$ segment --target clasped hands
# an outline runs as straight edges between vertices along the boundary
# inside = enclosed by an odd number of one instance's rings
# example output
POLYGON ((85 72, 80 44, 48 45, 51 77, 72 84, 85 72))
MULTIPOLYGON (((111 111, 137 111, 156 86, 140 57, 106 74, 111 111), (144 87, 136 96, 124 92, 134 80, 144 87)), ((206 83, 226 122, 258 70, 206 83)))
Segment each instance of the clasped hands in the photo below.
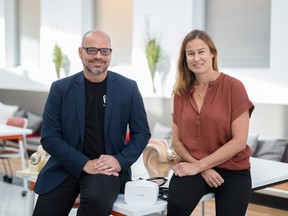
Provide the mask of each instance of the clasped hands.
POLYGON ((208 169, 201 172, 197 162, 193 163, 183 162, 181 162, 177 164, 172 168, 173 170, 175 175, 181 177, 191 175, 195 175, 199 173, 201 173, 202 178, 204 179, 207 184, 211 187, 213 187, 217 188, 218 187, 224 183, 224 180, 218 172, 211 168, 212 169, 208 169))
POLYGON ((83 169, 86 173, 91 174, 102 174, 111 176, 119 176, 119 172, 121 171, 121 167, 117 159, 114 157, 110 155, 101 155, 98 159, 88 160, 83 169))

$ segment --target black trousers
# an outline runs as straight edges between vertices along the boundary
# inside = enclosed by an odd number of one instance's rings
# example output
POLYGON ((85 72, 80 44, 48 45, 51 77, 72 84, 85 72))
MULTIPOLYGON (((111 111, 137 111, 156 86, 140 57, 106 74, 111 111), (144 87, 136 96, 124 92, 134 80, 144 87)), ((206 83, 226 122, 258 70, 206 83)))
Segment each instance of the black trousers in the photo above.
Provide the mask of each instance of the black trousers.
POLYGON ((210 192, 215 192, 216 216, 245 216, 248 205, 250 200, 251 192, 251 176, 249 170, 234 171, 230 171, 221 169, 215 169, 222 177, 224 179, 224 183, 218 188, 213 188, 209 187, 200 174, 193 176, 178 177, 173 175, 170 182, 169 189, 167 216, 190 216, 202 197, 204 195, 210 192))
POLYGON ((96 216, 109 216, 112 210, 113 204, 115 200, 116 200, 120 190, 120 182, 119 178, 114 176, 100 175, 91 175, 83 174, 79 180, 72 175, 55 189, 48 193, 40 195, 38 197, 33 214, 33 216, 67 216, 71 210, 76 199, 80 192, 80 206, 77 212, 77 216, 96 216))

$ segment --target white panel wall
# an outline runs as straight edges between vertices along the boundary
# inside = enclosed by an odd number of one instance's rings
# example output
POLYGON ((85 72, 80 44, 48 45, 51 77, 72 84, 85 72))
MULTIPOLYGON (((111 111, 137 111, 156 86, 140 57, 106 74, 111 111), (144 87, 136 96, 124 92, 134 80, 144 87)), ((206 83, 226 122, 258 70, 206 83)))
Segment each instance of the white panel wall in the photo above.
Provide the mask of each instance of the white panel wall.
POLYGON ((268 136, 279 137, 288 137, 287 130, 287 105, 266 104, 256 103, 254 112, 252 114, 250 121, 250 132, 256 133, 268 136))
MULTIPOLYGON (((4 67, 5 65, 5 34, 1 33, 3 34, 0 34, 0 47, 3 47, 0 50, 0 67, 4 67)), ((0 32, 5 32, 5 22, 4 5, 4 0, 0 0, 0 32)))

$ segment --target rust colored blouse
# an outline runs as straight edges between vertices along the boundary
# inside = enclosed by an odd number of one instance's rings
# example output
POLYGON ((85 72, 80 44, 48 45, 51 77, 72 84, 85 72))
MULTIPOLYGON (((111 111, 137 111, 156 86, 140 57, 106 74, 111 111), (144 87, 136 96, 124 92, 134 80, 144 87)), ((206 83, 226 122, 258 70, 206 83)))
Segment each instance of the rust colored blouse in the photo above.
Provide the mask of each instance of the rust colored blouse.
MULTIPOLYGON (((193 96, 194 89, 193 85, 185 94, 177 95, 179 94, 174 94, 173 113, 173 122, 178 126, 178 130, 181 140, 193 157, 198 160, 207 156, 215 151, 231 139, 232 137, 231 125, 234 120, 247 110, 249 109, 250 117, 254 108, 253 104, 249 99, 245 88, 241 81, 226 74, 222 73, 215 81, 210 82, 205 98, 200 112, 199 112, 193 96)), ((245 149, 234 156, 229 160, 217 166, 219 168, 223 168, 229 170, 241 170, 250 168, 250 163, 249 158, 251 155, 251 149, 247 144, 245 149)))

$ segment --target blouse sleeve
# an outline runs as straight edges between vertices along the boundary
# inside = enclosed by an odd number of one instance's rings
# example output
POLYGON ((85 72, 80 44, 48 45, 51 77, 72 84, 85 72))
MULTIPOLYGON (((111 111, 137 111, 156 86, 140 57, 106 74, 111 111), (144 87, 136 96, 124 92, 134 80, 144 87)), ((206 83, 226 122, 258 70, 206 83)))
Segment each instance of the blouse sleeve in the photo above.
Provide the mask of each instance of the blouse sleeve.
POLYGON ((177 125, 177 104, 179 107, 179 103, 177 102, 179 98, 179 94, 178 96, 176 93, 174 93, 172 99, 172 119, 173 123, 177 125))
POLYGON ((249 110, 249 115, 250 117, 254 109, 254 105, 253 104, 250 100, 246 91, 245 87, 241 81, 237 80, 235 80, 232 84, 231 88, 232 92, 232 121, 234 120, 247 110, 249 110))

